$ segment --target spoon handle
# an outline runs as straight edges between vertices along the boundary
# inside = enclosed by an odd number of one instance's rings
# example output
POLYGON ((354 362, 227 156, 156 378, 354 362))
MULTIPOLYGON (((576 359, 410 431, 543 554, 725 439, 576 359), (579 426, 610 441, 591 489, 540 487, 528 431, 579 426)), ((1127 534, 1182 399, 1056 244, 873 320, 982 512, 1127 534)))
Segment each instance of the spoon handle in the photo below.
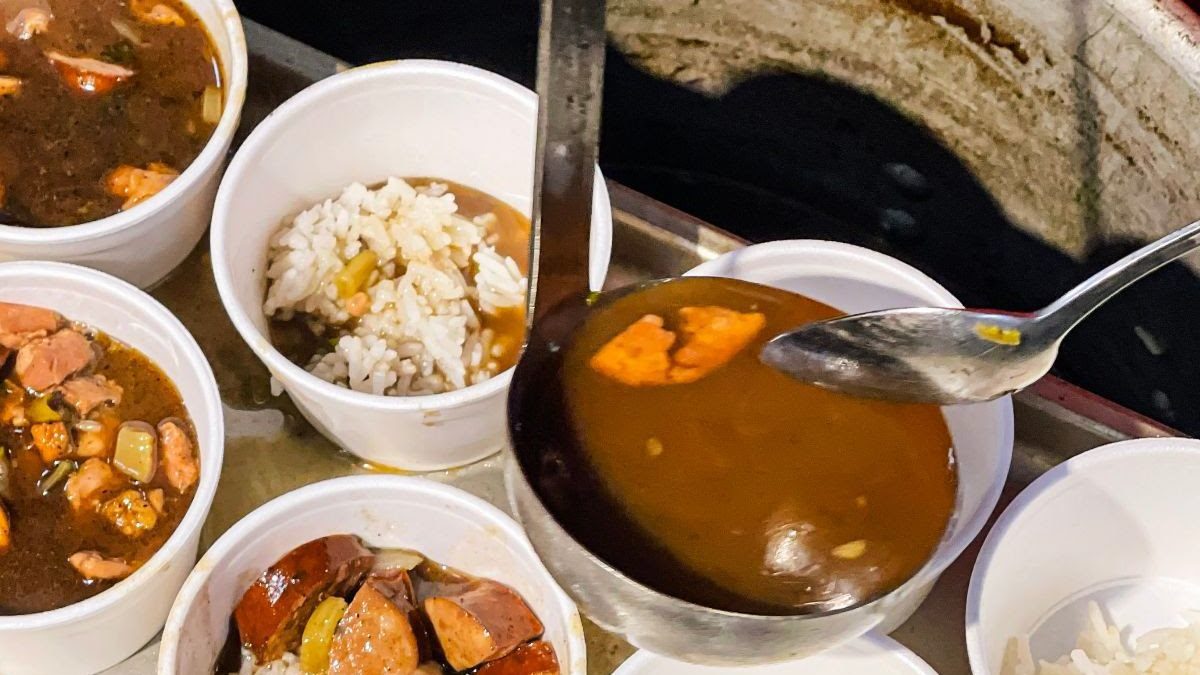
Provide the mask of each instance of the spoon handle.
POLYGON ((1200 220, 1165 236, 1126 256, 1097 273, 1067 293, 1055 302, 1037 313, 1037 320, 1060 337, 1072 328, 1095 309, 1129 285, 1166 264, 1200 247, 1200 220))
POLYGON ((595 162, 598 155, 602 87, 605 56, 605 0, 543 0, 539 38, 537 85, 539 100, 529 282, 528 326, 565 298, 588 292, 588 258, 595 162))

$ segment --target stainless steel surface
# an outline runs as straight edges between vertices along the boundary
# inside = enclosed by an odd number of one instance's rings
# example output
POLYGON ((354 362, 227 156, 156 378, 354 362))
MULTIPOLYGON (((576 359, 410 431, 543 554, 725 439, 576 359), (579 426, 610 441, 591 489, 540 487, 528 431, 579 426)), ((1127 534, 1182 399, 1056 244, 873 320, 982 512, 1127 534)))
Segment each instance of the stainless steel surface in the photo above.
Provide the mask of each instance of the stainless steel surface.
POLYGON ((1147 245, 1098 272, 1052 304, 1030 316, 958 309, 918 308, 878 311, 810 324, 778 336, 765 345, 760 356, 764 362, 796 378, 829 389, 855 395, 901 401, 949 405, 993 400, 1031 386, 1050 371, 1065 335, 1096 308, 1139 279, 1200 246, 1200 220, 1147 245))
POLYGON ((537 85, 539 104, 530 262, 529 307, 527 315, 530 325, 564 298, 588 291, 588 249, 595 165, 598 155, 605 41, 605 0, 543 0, 539 39, 537 85))
MULTIPOLYGON (((226 462, 214 506, 204 531, 202 547, 206 547, 234 522, 269 499, 316 480, 368 471, 330 444, 305 423, 287 399, 271 397, 268 374, 240 339, 223 313, 214 286, 206 243, 202 243, 185 264, 154 292, 191 330, 212 362, 220 384, 227 415, 226 462)), ((1055 464, 1088 449, 1133 435, 1160 435, 1168 431, 1128 411, 1050 378, 1045 386, 1015 396, 1017 437, 1009 483, 1001 507, 1029 482, 1055 464)), ((695 218, 615 184, 610 184, 615 209, 614 253, 608 284, 615 288, 645 279, 673 276, 715 256, 742 246, 744 242, 695 218)), ((239 138, 243 138, 272 108, 310 83, 346 67, 327 55, 247 20, 246 33, 250 51, 251 85, 239 138)), ((969 674, 963 639, 966 586, 979 542, 947 570, 914 617, 892 634, 944 675, 969 674)), ((504 457, 498 456, 460 470, 430 474, 428 478, 453 484, 508 510, 503 481, 504 457)), ((585 621, 590 675, 611 674, 634 649, 623 640, 585 621)), ((125 663, 109 671, 110 675, 149 675, 155 672, 157 640, 125 663)))

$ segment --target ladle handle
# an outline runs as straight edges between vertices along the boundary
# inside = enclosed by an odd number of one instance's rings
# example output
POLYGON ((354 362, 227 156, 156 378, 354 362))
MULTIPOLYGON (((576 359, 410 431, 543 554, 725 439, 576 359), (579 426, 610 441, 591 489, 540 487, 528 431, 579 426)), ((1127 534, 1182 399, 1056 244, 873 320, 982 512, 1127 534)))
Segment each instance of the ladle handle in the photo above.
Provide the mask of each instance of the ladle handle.
POLYGON ((593 189, 598 148, 605 45, 605 0, 543 0, 539 40, 537 90, 539 95, 538 132, 530 256, 529 327, 539 316, 567 297, 587 292, 589 239, 593 189))
POLYGON ((1099 306, 1129 285, 1166 264, 1200 247, 1200 220, 1165 236, 1122 258, 1091 277, 1037 314, 1040 323, 1060 336, 1066 333, 1099 306))

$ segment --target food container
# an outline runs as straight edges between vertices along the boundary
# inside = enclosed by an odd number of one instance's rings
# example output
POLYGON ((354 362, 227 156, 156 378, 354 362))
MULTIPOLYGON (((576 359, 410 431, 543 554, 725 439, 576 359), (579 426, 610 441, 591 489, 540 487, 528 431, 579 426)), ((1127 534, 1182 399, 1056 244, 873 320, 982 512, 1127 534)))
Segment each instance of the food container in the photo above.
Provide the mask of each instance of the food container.
POLYGON ((966 639, 972 671, 977 675, 998 674, 1005 647, 1011 637, 1029 636, 1034 659, 1055 660, 1071 651, 1085 623, 1088 602, 1096 601, 1109 622, 1121 629, 1123 639, 1135 638, 1152 629, 1188 624, 1186 614, 1200 608, 1200 441, 1174 438, 1128 440, 1092 450, 1069 460, 1039 477, 1008 506, 986 539, 971 577, 966 612, 966 639))
POLYGON ((205 554, 180 592, 164 631, 158 666, 159 675, 211 675, 217 654, 226 640, 234 607, 250 584, 270 565, 300 544, 331 534, 357 534, 369 545, 412 549, 441 564, 509 585, 522 596, 545 626, 545 638, 553 645, 565 675, 586 675, 586 655, 582 626, 575 607, 548 574, 517 524, 495 507, 459 489, 420 478, 376 475, 340 478, 313 484, 286 494, 258 508, 229 529, 205 554))
POLYGON ((134 653, 161 629, 176 594, 195 560, 202 526, 208 515, 221 471, 224 442, 224 426, 218 388, 206 358, 190 334, 168 310, 152 298, 128 284, 96 271, 61 263, 25 262, 0 264, 0 301, 35 304, 55 310, 72 320, 81 321, 139 350, 161 367, 177 386, 195 426, 202 473, 190 508, 176 530, 159 551, 131 576, 96 596, 61 609, 29 615, 0 616, 0 673, 7 675, 68 675, 94 673, 113 665, 134 653))
MULTIPOLYGON (((442 178, 482 190, 529 215, 531 202, 536 131, 536 94, 511 81, 480 69, 454 63, 416 60, 364 66, 318 82, 283 104, 252 133, 232 161, 218 195, 213 220, 212 245, 213 266, 222 301, 239 333, 316 428, 342 447, 374 463, 416 471, 436 470, 470 463, 497 451, 504 441, 504 407, 511 369, 478 385, 443 394, 418 397, 384 397, 353 391, 322 381, 291 362, 271 345, 262 306, 266 287, 265 266, 269 237, 288 218, 356 182, 371 184, 393 176, 442 178)), ((612 222, 607 190, 597 170, 591 233, 592 283, 598 287, 603 282, 610 254, 612 222)))
MULTIPOLYGON (((912 615, 940 575, 979 533, 995 506, 1007 476, 1013 441, 1012 401, 1006 397, 989 403, 947 408, 943 411, 955 445, 959 479, 958 502, 947 533, 927 564, 911 579, 879 600, 844 611, 804 616, 768 617, 713 610, 667 596, 635 582, 582 548, 551 516, 531 488, 517 461, 510 461, 505 476, 515 510, 546 565, 592 620, 642 649, 690 662, 715 665, 752 665, 796 659, 828 649, 872 631, 890 632, 912 615)), ((845 244, 819 241, 783 241, 753 246, 732 252, 694 268, 689 274, 738 278, 795 291, 850 313, 915 305, 962 306, 947 291, 916 269, 882 254, 845 244)))
POLYGON ((885 636, 875 634, 864 637, 839 647, 802 660, 771 665, 736 669, 691 664, 670 660, 646 651, 637 652, 620 666, 612 675, 885 675, 937 675, 935 671, 916 655, 895 641, 885 636))
POLYGON ((50 228, 31 228, 0 225, 0 261, 43 260, 69 262, 101 270, 143 288, 152 287, 183 261, 201 238, 209 223, 212 204, 225 158, 238 125, 246 93, 247 77, 247 51, 240 18, 232 0, 185 0, 187 4, 204 23, 215 47, 221 64, 225 98, 221 119, 203 151, 168 187, 135 208, 95 221, 73 226, 50 228))

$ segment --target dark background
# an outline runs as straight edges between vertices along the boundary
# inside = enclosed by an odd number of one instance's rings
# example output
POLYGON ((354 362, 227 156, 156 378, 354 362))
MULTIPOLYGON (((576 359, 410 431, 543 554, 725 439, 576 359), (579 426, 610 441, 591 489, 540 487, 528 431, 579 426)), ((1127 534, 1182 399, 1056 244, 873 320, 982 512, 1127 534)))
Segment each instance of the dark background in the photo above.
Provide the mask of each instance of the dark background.
MULTIPOLYGON (((606 81, 601 166, 609 177, 749 239, 824 238, 859 244, 902 258, 939 280, 969 306, 1030 310, 1040 307, 1094 271, 1137 247, 1135 242, 1115 242, 1093 251, 1082 265, 1013 227, 961 163, 923 130, 875 99, 835 83, 797 75, 769 75, 747 82, 720 99, 711 99, 644 75, 610 49, 606 81)), ((396 58, 436 58, 470 63, 532 86, 535 72, 538 3, 534 0, 462 0, 322 1, 238 0, 245 15, 354 64, 396 58)), ((1200 305, 1200 283, 1187 269, 1174 264, 1118 297, 1082 324, 1065 343, 1055 372, 1070 381, 1193 435, 1200 433, 1200 329, 1190 312, 1200 305)))

